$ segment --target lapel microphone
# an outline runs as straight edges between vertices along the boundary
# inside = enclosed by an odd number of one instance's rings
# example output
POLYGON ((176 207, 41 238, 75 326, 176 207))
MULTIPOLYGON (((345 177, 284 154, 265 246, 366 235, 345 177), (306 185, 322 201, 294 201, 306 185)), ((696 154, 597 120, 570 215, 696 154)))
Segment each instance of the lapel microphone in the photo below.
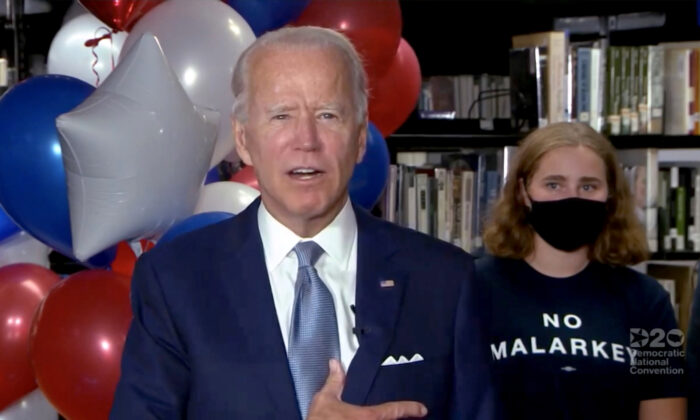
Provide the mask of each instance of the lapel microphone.
MULTIPOLYGON (((362 336, 368 333, 370 329, 367 327, 353 327, 352 330, 353 334, 359 339, 362 336)), ((356 313, 356 308, 354 304, 350 304, 352 305, 349 305, 351 310, 355 315, 356 313)))
POLYGON ((353 334, 357 336, 359 338, 364 335, 369 331, 365 328, 354 327, 352 330, 353 334))

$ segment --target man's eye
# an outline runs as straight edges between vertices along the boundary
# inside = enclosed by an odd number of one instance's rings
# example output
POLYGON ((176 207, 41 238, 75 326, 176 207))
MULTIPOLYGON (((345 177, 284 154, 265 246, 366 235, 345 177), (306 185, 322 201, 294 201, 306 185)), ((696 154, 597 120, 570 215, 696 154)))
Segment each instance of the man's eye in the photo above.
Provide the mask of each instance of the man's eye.
POLYGON ((327 112, 320 114, 320 118, 325 119, 332 119, 337 118, 335 114, 327 112))
POLYGON ((287 114, 277 114, 273 116, 274 121, 275 120, 283 120, 287 119, 289 115, 287 114))

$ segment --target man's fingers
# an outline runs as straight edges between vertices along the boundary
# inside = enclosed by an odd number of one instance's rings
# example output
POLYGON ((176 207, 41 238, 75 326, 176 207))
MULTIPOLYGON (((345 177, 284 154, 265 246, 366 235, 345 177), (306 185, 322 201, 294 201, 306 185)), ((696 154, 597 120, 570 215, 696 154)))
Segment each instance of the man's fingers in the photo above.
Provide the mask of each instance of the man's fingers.
POLYGON ((369 407, 379 420, 391 420, 409 417, 420 418, 427 415, 427 408, 421 403, 413 401, 395 401, 369 407))
POLYGON ((343 389, 345 380, 345 374, 339 362, 335 359, 329 359, 329 374, 323 387, 319 392, 328 392, 339 399, 342 394, 343 389))

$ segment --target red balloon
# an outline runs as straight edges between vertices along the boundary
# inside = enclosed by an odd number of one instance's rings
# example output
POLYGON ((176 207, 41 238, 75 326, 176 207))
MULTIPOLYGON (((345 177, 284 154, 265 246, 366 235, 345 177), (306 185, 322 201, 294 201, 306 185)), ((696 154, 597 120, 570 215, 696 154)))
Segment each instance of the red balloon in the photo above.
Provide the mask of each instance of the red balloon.
POLYGON ((30 327, 34 314, 51 287, 60 281, 60 277, 51 271, 38 265, 23 263, 5 266, 0 269, 0 411, 37 387, 29 358, 29 341, 30 327))
POLYGON ((134 270, 136 261, 141 254, 151 249, 155 246, 155 243, 149 240, 139 240, 138 243, 133 243, 137 250, 136 254, 130 243, 125 241, 119 242, 117 245, 117 249, 115 258, 110 266, 113 272, 131 278, 134 270))
POLYGON ((128 243, 129 242, 122 241, 117 244, 117 249, 115 258, 110 266, 113 272, 124 276, 131 277, 134 269, 137 258, 128 243))
POLYGON ((255 174, 253 166, 247 166, 234 173, 228 181, 231 181, 245 184, 260 191, 258 180, 255 174))
POLYGON ((401 12, 398 0, 356 0, 350 1, 328 0, 311 0, 300 16, 292 24, 296 26, 308 25, 326 27, 343 33, 351 40, 363 59, 367 73, 372 77, 377 77, 386 72, 392 61, 400 41, 402 24, 401 12))
POLYGON ((385 138, 402 125, 414 109, 419 98, 421 89, 421 72, 417 56, 411 46, 402 38, 391 65, 385 74, 376 79, 370 79, 369 118, 377 127, 385 138))
POLYGON ((78 0, 84 7, 103 22, 116 31, 129 31, 141 17, 164 0, 78 0))
POLYGON ((72 275, 51 290, 38 309, 31 331, 30 354, 37 384, 52 405, 64 416, 72 420, 107 419, 120 373, 120 361, 128 329, 132 316, 129 299, 129 278, 108 271, 100 270, 87 270, 72 275))

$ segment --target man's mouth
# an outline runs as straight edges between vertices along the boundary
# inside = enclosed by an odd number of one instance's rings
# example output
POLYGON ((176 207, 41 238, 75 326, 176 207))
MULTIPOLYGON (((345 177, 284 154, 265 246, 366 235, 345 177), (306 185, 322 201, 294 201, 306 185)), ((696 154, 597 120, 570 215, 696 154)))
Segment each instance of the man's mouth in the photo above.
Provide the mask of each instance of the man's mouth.
POLYGON ((288 172, 289 175, 296 179, 304 180, 311 179, 318 176, 324 172, 314 168, 302 167, 300 168, 294 168, 288 172))

